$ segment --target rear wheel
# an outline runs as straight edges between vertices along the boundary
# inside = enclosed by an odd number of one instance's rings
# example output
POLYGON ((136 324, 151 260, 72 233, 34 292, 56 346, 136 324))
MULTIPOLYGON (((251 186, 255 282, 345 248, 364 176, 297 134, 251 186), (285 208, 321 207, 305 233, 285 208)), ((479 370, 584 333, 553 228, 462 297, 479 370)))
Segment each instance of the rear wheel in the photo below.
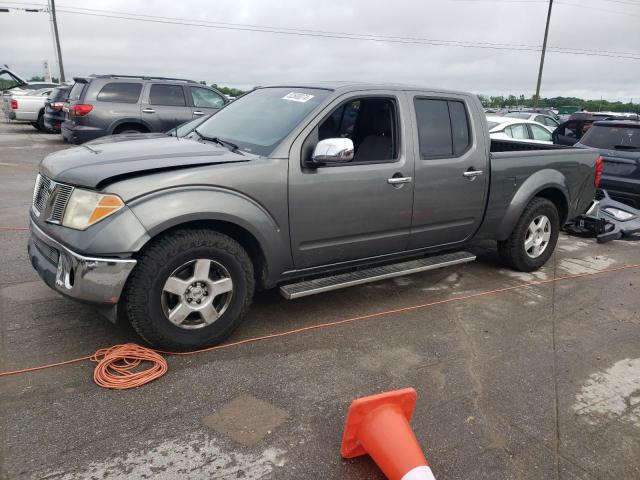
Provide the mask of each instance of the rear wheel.
POLYGON ((153 345, 172 350, 187 350, 206 346, 220 342, 227 338, 240 323, 249 308, 254 293, 254 281, 253 266, 249 257, 241 245, 226 235, 206 230, 180 230, 161 238, 148 247, 141 256, 127 285, 124 298, 125 306, 130 322, 139 335, 153 345))
POLYGON ((142 126, 138 126, 134 124, 126 124, 121 126, 114 131, 114 134, 130 134, 143 133, 147 133, 147 130, 142 126))
POLYGON ((42 113, 40 113, 38 117, 37 124, 37 129, 43 132, 47 133, 48 131, 44 123, 44 114, 42 113))
POLYGON ((543 198, 534 198, 525 209, 508 240, 498 242, 498 249, 500 256, 505 263, 514 270, 528 272, 536 270, 543 266, 553 253, 558 239, 560 228, 560 222, 557 208, 550 200, 543 198))

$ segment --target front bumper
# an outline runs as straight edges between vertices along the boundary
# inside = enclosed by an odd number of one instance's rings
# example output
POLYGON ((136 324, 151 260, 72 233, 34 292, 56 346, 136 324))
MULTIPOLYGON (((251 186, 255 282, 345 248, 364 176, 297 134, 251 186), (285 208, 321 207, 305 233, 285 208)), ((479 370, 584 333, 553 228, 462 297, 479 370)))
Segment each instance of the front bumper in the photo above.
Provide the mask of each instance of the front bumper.
POLYGON ((87 257, 74 252, 52 238, 46 234, 31 220, 30 225, 30 236, 28 244, 28 252, 32 265, 48 286, 62 294, 77 300, 105 306, 115 306, 118 302, 127 279, 131 271, 137 263, 135 259, 124 259, 87 257))

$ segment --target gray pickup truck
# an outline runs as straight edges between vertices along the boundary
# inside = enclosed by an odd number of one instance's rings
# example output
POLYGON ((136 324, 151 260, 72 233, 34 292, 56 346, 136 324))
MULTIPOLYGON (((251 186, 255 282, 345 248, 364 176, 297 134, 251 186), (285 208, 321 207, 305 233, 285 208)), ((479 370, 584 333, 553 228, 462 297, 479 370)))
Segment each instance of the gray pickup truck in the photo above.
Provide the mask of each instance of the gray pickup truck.
POLYGON ((147 342, 168 349, 189 349, 219 342, 228 337, 246 314, 255 290, 278 287, 287 299, 372 281, 467 262, 476 258, 463 247, 474 239, 497 239, 499 254, 512 269, 529 272, 542 266, 552 254, 562 223, 589 208, 600 173, 597 151, 490 140, 483 110, 475 94, 397 85, 330 83, 258 88, 223 108, 184 138, 155 138, 80 146, 48 155, 41 163, 31 206, 29 253, 33 265, 48 285, 71 298, 95 304, 111 319, 127 319, 147 342))

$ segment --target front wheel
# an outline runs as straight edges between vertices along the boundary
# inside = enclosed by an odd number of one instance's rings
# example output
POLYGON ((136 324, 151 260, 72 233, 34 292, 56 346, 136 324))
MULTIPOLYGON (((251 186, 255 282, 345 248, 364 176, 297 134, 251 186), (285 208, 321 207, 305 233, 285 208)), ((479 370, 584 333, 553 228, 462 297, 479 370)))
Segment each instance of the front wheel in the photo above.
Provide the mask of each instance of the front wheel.
POLYGON ((241 245, 226 235, 206 230, 180 230, 154 241, 142 254, 127 284, 123 298, 127 315, 132 325, 139 335, 152 345, 171 350, 185 350, 198 348, 221 342, 228 337, 239 324, 249 308, 254 293, 254 275, 251 260, 241 245))
POLYGON ((560 228, 560 222, 557 208, 550 200, 543 198, 534 198, 527 206, 507 240, 498 242, 499 255, 506 264, 514 270, 526 272, 537 270, 545 264, 553 253, 558 239, 560 228))

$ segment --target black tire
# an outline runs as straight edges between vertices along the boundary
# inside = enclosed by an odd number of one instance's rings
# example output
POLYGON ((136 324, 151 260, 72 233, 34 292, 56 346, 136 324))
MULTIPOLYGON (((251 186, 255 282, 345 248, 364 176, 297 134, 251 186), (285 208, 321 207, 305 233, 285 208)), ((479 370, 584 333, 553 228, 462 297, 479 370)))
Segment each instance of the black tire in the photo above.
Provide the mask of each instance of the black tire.
POLYGON ((47 133, 49 132, 44 123, 44 114, 42 113, 40 113, 38 117, 37 124, 37 129, 45 133, 47 133))
POLYGON ((559 214, 556 206, 548 199, 536 197, 528 204, 514 228, 509 238, 504 241, 498 242, 498 251, 501 258, 505 264, 516 271, 529 272, 534 271, 542 267, 552 255, 557 243, 560 230, 560 225, 559 214), (533 259, 525 248, 525 244, 529 227, 534 220, 541 216, 545 216, 549 219, 550 231, 550 237, 546 246, 540 255, 533 259))
POLYGON ((125 127, 121 130, 117 130, 119 131, 114 132, 114 134, 128 134, 143 133, 147 133, 146 130, 145 131, 143 127, 125 127))
POLYGON ((40 122, 40 118, 39 116, 38 121, 34 122, 31 122, 31 124, 35 129, 40 130, 42 129, 40 122))
POLYGON ((156 240, 143 251, 127 283, 123 299, 127 316, 132 326, 143 339, 154 346, 174 351, 200 348, 221 342, 231 335, 241 322, 251 303, 255 286, 253 265, 248 255, 239 243, 226 235, 208 230, 196 229, 175 231, 156 240), (196 329, 186 329, 171 323, 165 311, 163 288, 168 278, 184 264, 202 258, 212 260, 225 268, 233 283, 233 289, 226 309, 217 320, 210 324, 196 329))

